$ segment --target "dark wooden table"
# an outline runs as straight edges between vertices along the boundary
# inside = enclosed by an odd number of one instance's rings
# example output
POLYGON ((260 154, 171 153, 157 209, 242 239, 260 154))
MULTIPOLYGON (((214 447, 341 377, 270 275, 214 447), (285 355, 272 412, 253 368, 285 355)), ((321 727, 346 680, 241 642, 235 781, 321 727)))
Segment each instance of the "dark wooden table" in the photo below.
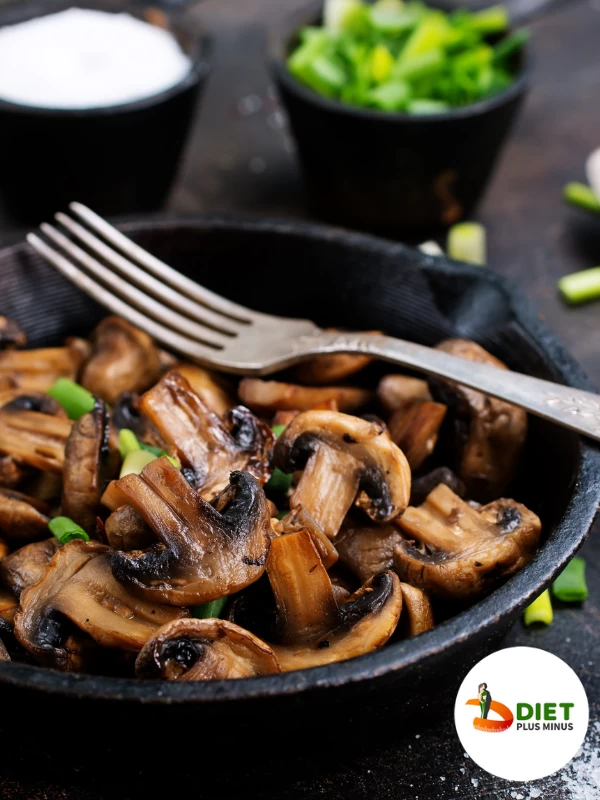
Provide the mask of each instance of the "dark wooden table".
MULTIPOLYGON (((548 324, 556 329, 594 381, 600 385, 600 302, 577 309, 566 308, 557 297, 555 283, 561 274, 600 263, 600 221, 567 209, 560 200, 564 182, 583 179, 584 157, 600 143, 600 0, 570 0, 540 9, 544 0, 512 0, 516 13, 536 12, 529 22, 535 42, 535 85, 477 216, 488 228, 490 266, 513 279, 534 299, 548 324)), ((556 776, 524 786, 489 777, 464 754, 449 718, 434 727, 403 733, 403 720, 391 720, 389 744, 356 759, 302 763, 288 756, 277 771, 266 774, 259 765, 248 773, 243 795, 257 799, 298 797, 469 800, 490 799, 595 800, 600 797, 600 769, 592 756, 600 750, 600 531, 594 531, 584 549, 591 593, 583 608, 557 608, 553 625, 545 630, 526 630, 518 624, 506 643, 538 646, 559 654, 578 672, 589 693, 592 723, 584 753, 556 776)), ((168 209, 175 211, 238 211, 300 217, 307 215, 293 149, 263 66, 265 26, 303 2, 292 0, 204 0, 196 12, 215 36, 215 66, 168 209)), ((0 741, 0 798, 90 800, 142 797, 242 797, 233 757, 230 770, 209 778, 211 753, 198 720, 198 765, 178 764, 168 783, 155 763, 127 764, 127 736, 141 736, 133 724, 128 732, 116 732, 115 756, 124 766, 119 779, 101 763, 93 774, 75 774, 68 769, 68 749, 85 742, 85 731, 74 731, 72 742, 65 743, 65 763, 49 762, 40 741, 39 752, 12 750, 9 760, 0 741)), ((285 751, 284 724, 275 719, 273 739, 264 746, 285 751)), ((368 731, 346 731, 339 735, 368 737, 368 731)), ((153 731, 157 752, 161 737, 153 731)))

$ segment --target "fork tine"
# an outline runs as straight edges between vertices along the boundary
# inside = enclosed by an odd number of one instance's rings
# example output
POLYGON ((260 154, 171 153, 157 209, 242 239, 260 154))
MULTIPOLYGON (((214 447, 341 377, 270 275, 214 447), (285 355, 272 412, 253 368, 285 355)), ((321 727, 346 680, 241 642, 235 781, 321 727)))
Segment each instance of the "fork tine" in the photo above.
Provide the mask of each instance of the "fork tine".
POLYGON ((99 303, 147 333, 162 344, 173 350, 211 366, 217 352, 210 347, 188 339, 147 317, 117 297, 109 290, 98 283, 35 234, 29 233, 26 238, 30 245, 44 258, 48 261, 64 276, 75 285, 99 303))
POLYGON ((203 287, 175 270, 146 251, 107 222, 101 217, 81 203, 73 202, 68 206, 76 215, 87 223, 92 230, 101 235, 113 245, 117 247, 166 283, 206 306, 238 321, 251 323, 259 314, 233 302, 203 287))
POLYGON ((44 234, 69 256, 107 284, 113 292, 119 293, 122 297, 159 321, 168 321, 169 327, 198 341, 220 348, 230 341, 230 337, 194 322, 137 289, 87 253, 51 225, 43 223, 40 227, 44 234))
POLYGON ((88 230, 65 214, 57 213, 54 218, 77 239, 88 247, 121 273, 129 280, 174 308, 200 323, 216 330, 233 336, 240 332, 242 326, 237 322, 193 301, 146 272, 95 236, 88 230))

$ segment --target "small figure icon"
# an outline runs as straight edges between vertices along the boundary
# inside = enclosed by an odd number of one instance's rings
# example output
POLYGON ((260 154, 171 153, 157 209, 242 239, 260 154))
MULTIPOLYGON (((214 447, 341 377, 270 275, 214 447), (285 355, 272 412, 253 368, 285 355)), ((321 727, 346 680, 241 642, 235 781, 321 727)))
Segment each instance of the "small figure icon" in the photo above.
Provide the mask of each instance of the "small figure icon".
POLYGON ((487 683, 481 683, 478 688, 478 696, 480 705, 481 715, 481 719, 487 719, 491 704, 492 700, 491 694, 487 688, 487 683))

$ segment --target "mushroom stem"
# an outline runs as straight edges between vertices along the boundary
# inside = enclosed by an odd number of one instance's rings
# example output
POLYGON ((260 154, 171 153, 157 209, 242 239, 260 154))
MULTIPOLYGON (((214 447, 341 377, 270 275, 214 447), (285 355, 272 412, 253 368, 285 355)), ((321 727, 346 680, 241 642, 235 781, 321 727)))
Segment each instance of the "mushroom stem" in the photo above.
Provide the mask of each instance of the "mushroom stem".
POLYGON ((22 410, 1 410, 0 415, 0 448, 15 459, 38 469, 61 473, 63 469, 65 446, 72 424, 68 419, 32 411, 22 410))

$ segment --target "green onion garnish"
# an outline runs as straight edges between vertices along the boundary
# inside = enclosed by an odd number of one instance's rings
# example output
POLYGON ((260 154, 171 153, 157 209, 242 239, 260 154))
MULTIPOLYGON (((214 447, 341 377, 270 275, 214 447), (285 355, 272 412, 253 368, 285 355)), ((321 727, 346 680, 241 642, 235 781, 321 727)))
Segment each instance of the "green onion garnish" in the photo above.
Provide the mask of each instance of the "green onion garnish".
MULTIPOLYGON (((169 460, 176 468, 181 469, 181 462, 175 457, 170 456, 165 450, 140 442, 135 435, 130 429, 123 428, 119 432, 119 451, 124 462, 130 454, 136 452, 144 452, 152 457, 145 462, 148 463, 155 458, 166 456, 169 460)), ((145 457, 143 456, 136 456, 137 460, 132 460, 131 464, 144 463, 145 457)), ((128 472, 123 473, 124 463, 120 478, 128 472)), ((135 472, 138 471, 134 469, 129 472, 135 472)))
POLYGON ((472 222, 465 222, 454 225, 449 231, 448 236, 447 251, 449 256, 454 259, 477 265, 486 265, 486 233, 485 229, 481 224, 472 222))
POLYGON ((228 597, 224 597, 199 605, 191 607, 192 616, 199 619, 219 618, 224 609, 228 599, 228 597))
POLYGON ((90 538, 83 528, 82 528, 70 518, 63 516, 59 516, 50 520, 48 524, 48 528, 62 546, 75 539, 80 539, 88 542, 90 538))
POLYGON ((283 432, 286 428, 288 426, 281 424, 279 425, 274 425, 271 429, 275 437, 278 438, 283 432))
POLYGON ((585 184, 577 182, 571 182, 564 187, 563 192, 563 197, 565 201, 574 206, 596 213, 600 213, 600 200, 589 186, 585 184))
POLYGON ((93 410, 95 405, 95 398, 90 392, 80 385, 73 381, 67 378, 62 377, 57 379, 47 393, 57 401, 64 409, 70 419, 77 420, 85 414, 93 410))
POLYGON ((545 590, 542 594, 527 607, 524 612, 523 617, 524 624, 528 626, 534 623, 541 623, 545 625, 550 625, 553 619, 553 614, 549 591, 545 590))
POLYGON ((557 284, 559 290, 565 300, 572 304, 577 304, 594 300, 600 298, 600 266, 567 275, 560 279, 557 284))
POLYGON ((129 474, 140 474, 147 465, 156 459, 156 456, 141 449, 130 451, 125 458, 122 465, 119 477, 122 478, 129 474))
POLYGON ((588 591, 585 578, 585 562, 583 558, 575 556, 552 584, 552 594, 559 600, 563 602, 582 602, 588 597, 588 591))
POLYGON ((134 432, 129 429, 124 428, 119 431, 118 443, 119 441, 119 450, 122 460, 124 460, 130 452, 141 449, 140 444, 134 432))
POLYGON ((509 58, 524 46, 531 37, 530 30, 522 29, 512 33, 500 41, 494 48, 494 62, 502 62, 509 58))
POLYGON ((287 493, 291 485, 293 477, 293 473, 285 473, 276 467, 267 483, 265 488, 269 489, 269 490, 283 493, 287 493))

